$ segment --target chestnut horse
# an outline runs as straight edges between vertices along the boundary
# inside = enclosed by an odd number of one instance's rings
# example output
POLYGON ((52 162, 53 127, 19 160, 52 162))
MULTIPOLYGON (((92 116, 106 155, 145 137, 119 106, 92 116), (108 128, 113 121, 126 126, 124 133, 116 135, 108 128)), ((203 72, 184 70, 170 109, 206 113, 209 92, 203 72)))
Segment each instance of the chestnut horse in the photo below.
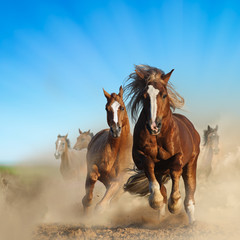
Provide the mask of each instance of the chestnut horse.
POLYGON ((130 127, 126 109, 123 100, 123 90, 121 85, 119 90, 119 94, 112 93, 111 95, 103 89, 107 102, 106 106, 107 116, 107 122, 110 128, 111 129, 106 129, 99 132, 94 136, 88 146, 87 159, 87 174, 85 187, 86 189, 86 194, 82 200, 85 212, 87 210, 91 203, 93 196, 93 191, 96 181, 98 180, 104 184, 106 188, 105 194, 101 201, 96 205, 96 210, 103 211, 106 206, 113 197, 117 194, 119 190, 122 190, 126 174, 126 169, 129 168, 132 162, 131 154, 132 144, 132 137, 130 131, 130 127))
MULTIPOLYGON (((173 70, 166 74, 160 69, 144 65, 137 65, 134 73, 129 76, 128 83, 125 87, 127 94, 127 98, 131 97, 129 105, 133 119, 135 119, 139 109, 142 109, 134 129, 132 155, 135 163, 138 169, 144 171, 148 180, 150 196, 149 197, 149 203, 151 207, 160 211, 160 216, 165 215, 165 207, 167 203, 167 194, 164 182, 168 173, 172 180, 172 188, 168 204, 168 208, 171 213, 177 213, 181 209, 182 203, 179 188, 179 180, 182 175, 185 186, 185 198, 184 205, 189 218, 190 223, 194 223, 194 207, 195 203, 194 199, 194 195, 196 187, 196 174, 197 160, 200 150, 199 146, 200 142, 200 138, 192 123, 184 116, 179 114, 173 114, 171 110, 183 106, 184 100, 174 89, 169 80, 173 70)), ((128 191, 128 182, 124 189, 128 191)), ((134 183, 134 175, 130 180, 134 183)))
POLYGON ((77 141, 73 148, 73 149, 80 150, 81 150, 88 147, 88 145, 91 140, 93 136, 93 133, 89 132, 91 131, 89 130, 85 132, 82 132, 79 128, 79 134, 81 134, 77 137, 77 141))
POLYGON ((218 124, 215 128, 211 128, 208 124, 208 126, 207 130, 204 130, 204 140, 202 152, 200 159, 198 168, 200 177, 202 177, 205 179, 207 179, 211 173, 212 172, 212 168, 214 155, 217 155, 219 152, 219 136, 217 132, 218 130, 218 124))

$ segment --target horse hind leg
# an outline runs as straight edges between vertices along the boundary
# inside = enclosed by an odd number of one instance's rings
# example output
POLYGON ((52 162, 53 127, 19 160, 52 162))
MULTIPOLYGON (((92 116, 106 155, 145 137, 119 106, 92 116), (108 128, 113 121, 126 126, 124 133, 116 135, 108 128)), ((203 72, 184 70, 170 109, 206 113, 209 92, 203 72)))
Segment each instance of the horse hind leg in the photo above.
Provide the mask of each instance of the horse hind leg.
POLYGON ((100 213, 102 213, 109 204, 112 199, 118 191, 119 190, 120 182, 118 180, 114 180, 116 181, 113 181, 108 185, 104 196, 100 202, 96 205, 96 211, 100 213))
POLYGON ((180 178, 183 172, 181 162, 183 161, 181 160, 182 156, 180 155, 178 156, 176 156, 176 158, 172 168, 170 171, 170 175, 172 180, 172 188, 170 196, 168 203, 168 208, 171 213, 176 214, 180 212, 182 208, 182 201, 180 192, 179 188, 179 184, 180 178))
POLYGON ((194 223, 195 219, 194 213, 195 209, 195 201, 194 196, 196 188, 196 161, 197 157, 195 157, 193 161, 188 163, 185 167, 184 167, 182 176, 184 181, 185 189, 185 197, 184 204, 185 210, 188 216, 190 225, 191 224, 194 223))
POLYGON ((84 209, 84 211, 86 214, 91 204, 93 197, 93 192, 94 186, 99 177, 99 174, 97 166, 95 166, 92 170, 92 171, 87 174, 87 176, 85 186, 86 193, 82 200, 82 202, 84 209))

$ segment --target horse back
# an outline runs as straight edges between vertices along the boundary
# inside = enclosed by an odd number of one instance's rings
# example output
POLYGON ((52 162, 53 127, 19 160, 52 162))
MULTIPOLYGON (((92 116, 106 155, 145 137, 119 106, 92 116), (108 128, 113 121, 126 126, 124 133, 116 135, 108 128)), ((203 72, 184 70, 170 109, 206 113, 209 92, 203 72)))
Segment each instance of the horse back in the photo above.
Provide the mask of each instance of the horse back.
POLYGON ((106 145, 108 141, 109 129, 105 129, 103 130, 102 130, 95 135, 94 136, 91 140, 88 146, 88 153, 94 152, 98 152, 102 149, 103 149, 105 145, 106 145))
POLYGON ((180 114, 175 114, 177 113, 173 114, 173 118, 175 122, 178 126, 181 144, 183 153, 185 156, 186 161, 188 162, 189 159, 193 157, 193 155, 199 154, 200 150, 200 137, 198 133, 193 125, 189 119, 184 116, 180 114))

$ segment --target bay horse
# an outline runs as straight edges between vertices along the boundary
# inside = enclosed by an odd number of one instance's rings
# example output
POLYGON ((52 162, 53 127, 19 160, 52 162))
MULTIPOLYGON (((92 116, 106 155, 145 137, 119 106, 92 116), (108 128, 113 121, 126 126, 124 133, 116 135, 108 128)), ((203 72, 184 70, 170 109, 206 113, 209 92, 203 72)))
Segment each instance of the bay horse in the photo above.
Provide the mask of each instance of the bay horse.
POLYGON ((215 128, 211 128, 208 124, 208 126, 207 130, 204 130, 203 138, 204 140, 202 152, 200 160, 200 163, 198 167, 199 173, 199 175, 205 178, 208 178, 212 171, 212 168, 214 155, 217 155, 219 152, 219 136, 217 132, 218 130, 218 126, 217 124, 215 128))
POLYGON ((119 94, 113 93, 111 95, 103 89, 104 94, 107 100, 107 103, 105 107, 107 114, 107 122, 110 128, 102 130, 94 136, 88 146, 87 157, 87 174, 85 186, 86 194, 82 200, 85 212, 89 209, 93 196, 93 191, 95 183, 99 180, 101 182, 105 185, 106 189, 105 195, 97 205, 95 210, 102 212, 106 206, 107 206, 111 199, 115 197, 119 190, 123 189, 124 179, 127 173, 126 169, 129 168, 132 162, 131 154, 132 144, 132 136, 130 132, 130 126, 126 109, 123 100, 123 89, 121 85, 119 90, 119 94))
MULTIPOLYGON (((148 180, 149 188, 149 204, 154 209, 158 209, 160 213, 160 217, 164 216, 167 202, 167 194, 164 184, 167 175, 170 175, 172 182, 172 187, 170 197, 168 203, 168 208, 171 213, 177 213, 180 211, 182 204, 179 188, 179 180, 182 175, 185 187, 185 199, 184 204, 190 223, 195 222, 194 213, 194 206, 195 204, 194 195, 196 187, 196 174, 197 160, 200 150, 200 137, 193 125, 186 117, 180 114, 173 113, 171 109, 180 108, 184 105, 184 100, 174 89, 169 80, 173 70, 166 74, 162 70, 146 65, 136 65, 134 73, 130 74, 124 89, 126 92, 126 98, 131 98, 128 105, 130 109, 132 118, 136 120, 139 109, 141 112, 134 128, 132 156, 135 164, 139 171, 144 171, 148 180)), ((128 191, 129 180, 125 186, 125 190, 128 191)), ((134 182, 134 176, 131 176, 130 182, 134 182)), ((139 172, 135 176, 138 177, 139 172)))
POLYGON ((80 178, 83 173, 86 166, 84 159, 86 158, 82 159, 84 154, 80 151, 73 149, 70 148, 70 142, 68 138, 68 134, 64 136, 58 135, 56 142, 56 150, 54 155, 56 159, 62 158, 61 159, 60 170, 62 177, 66 180, 80 179, 80 178))
POLYGON ((91 131, 89 130, 85 132, 82 132, 79 128, 79 134, 81 134, 77 137, 77 141, 74 146, 73 149, 77 150, 81 150, 88 147, 88 145, 92 138, 93 137, 93 133, 89 132, 91 131))

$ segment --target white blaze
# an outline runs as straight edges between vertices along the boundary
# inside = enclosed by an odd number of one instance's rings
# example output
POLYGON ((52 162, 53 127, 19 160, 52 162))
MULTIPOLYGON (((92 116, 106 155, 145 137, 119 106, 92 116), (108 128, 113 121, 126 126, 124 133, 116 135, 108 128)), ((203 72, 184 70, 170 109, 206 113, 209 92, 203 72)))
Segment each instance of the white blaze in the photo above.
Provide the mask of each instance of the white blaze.
POLYGON ((114 114, 113 119, 113 120, 117 125, 118 121, 118 109, 120 105, 116 100, 111 106, 113 110, 113 116, 114 114))
POLYGON ((157 108, 157 96, 159 92, 159 90, 154 88, 151 84, 150 86, 149 84, 147 92, 149 94, 150 100, 150 110, 152 122, 154 122, 156 120, 157 108))

